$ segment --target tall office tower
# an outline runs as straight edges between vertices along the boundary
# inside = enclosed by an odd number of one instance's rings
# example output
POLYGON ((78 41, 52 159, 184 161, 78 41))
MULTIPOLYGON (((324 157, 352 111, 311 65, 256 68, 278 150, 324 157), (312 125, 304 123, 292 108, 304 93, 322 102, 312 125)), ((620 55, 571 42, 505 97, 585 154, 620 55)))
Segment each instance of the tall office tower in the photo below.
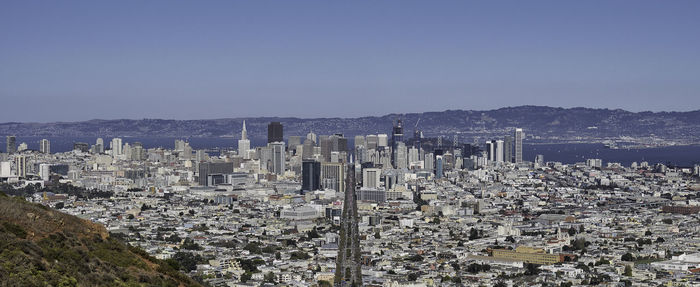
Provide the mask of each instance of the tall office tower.
POLYGON ((368 149, 372 149, 376 150, 378 146, 378 139, 377 135, 367 135, 365 139, 366 147, 368 149))
POLYGON ((128 142, 124 144, 122 150, 122 155, 126 155, 126 157, 124 157, 128 160, 131 160, 131 147, 129 143, 128 142))
POLYGON ((368 153, 366 147, 363 145, 359 145, 361 146, 356 146, 354 156, 355 154, 355 161, 361 164, 367 162, 368 158, 368 153))
POLYGON ((433 153, 429 153, 425 155, 424 160, 424 169, 426 170, 433 171, 434 169, 434 157, 433 153))
POLYGON ((356 193, 354 165, 351 162, 348 167, 346 184, 349 190, 345 193, 345 198, 340 223, 339 244, 336 265, 335 278, 334 282, 335 286, 362 286, 361 259, 360 234, 358 224, 357 196, 356 193))
POLYGON ((487 141, 486 144, 486 158, 487 158, 489 162, 495 161, 495 153, 494 155, 495 149, 495 143, 492 141, 487 141))
POLYGON ((241 134, 241 138, 238 142, 238 155, 242 156, 245 159, 250 159, 250 156, 248 151, 250 150, 250 142, 247 137, 247 133, 245 121, 243 121, 242 129, 241 134))
MULTIPOLYGON (((139 161, 145 159, 145 154, 142 143, 138 142, 134 142, 134 144, 132 148, 131 147, 131 152, 130 156, 132 160, 139 161)), ((184 150, 180 155, 180 158, 187 160, 189 160, 190 159, 192 154, 192 150, 188 143, 187 145, 186 143, 184 150)))
POLYGON ((302 159, 310 159, 313 157, 314 143, 311 139, 307 138, 304 141, 302 153, 302 159))
POLYGON ((276 173, 276 174, 280 175, 284 174, 285 170, 285 142, 274 142, 269 144, 272 150, 272 159, 273 167, 272 172, 276 173))
POLYGON ((522 163, 522 144, 524 136, 524 132, 521 128, 517 128, 515 129, 514 138, 515 143, 514 146, 514 162, 517 163, 522 163))
POLYGON ((279 122, 270 122, 268 125, 268 143, 277 142, 283 142, 283 127, 281 123, 279 122))
POLYGON ((120 155, 123 153, 122 148, 122 139, 120 138, 113 138, 111 142, 112 155, 115 156, 120 155))
POLYGON ((298 136, 289 136, 287 145, 289 150, 291 151, 295 151, 296 154, 297 145, 298 146, 302 144, 302 137, 298 136))
POLYGON ((260 168, 269 172, 273 172, 273 155, 272 148, 271 148, 268 143, 268 146, 262 147, 258 147, 256 148, 256 152, 257 158, 259 161, 260 168))
POLYGON ((365 138, 365 136, 361 135, 356 135, 354 139, 354 146, 356 149, 359 145, 360 146, 366 147, 365 138))
POLYGON ((332 146, 331 150, 333 151, 342 152, 347 152, 348 150, 348 142, 347 138, 344 137, 343 134, 335 134, 329 137, 332 141, 332 146))
POLYGON ((391 141, 392 155, 392 166, 395 168, 399 168, 398 165, 397 161, 398 157, 397 152, 399 142, 403 142, 403 131, 402 122, 399 118, 399 120, 397 120, 393 126, 392 131, 391 141))
POLYGON ((319 137, 319 143, 321 150, 321 154, 324 162, 329 162, 331 161, 332 143, 332 139, 329 137, 320 136, 322 137, 319 137))
POLYGON ((439 155, 435 157, 435 162, 436 170, 435 174, 437 179, 439 179, 443 177, 443 169, 444 163, 443 156, 439 155))
POLYGON ((95 148, 96 152, 101 154, 104 153, 104 142, 102 138, 97 138, 96 141, 95 148))
POLYGON ((509 136, 505 136, 504 141, 504 161, 509 162, 513 162, 513 140, 512 136, 507 135, 509 136))
POLYGON ((395 149, 393 151, 393 162, 394 168, 400 169, 404 169, 408 167, 407 161, 408 155, 407 148, 403 142, 397 142, 396 145, 395 149))
POLYGON ((366 188, 376 188, 380 187, 381 169, 377 168, 366 168, 362 169, 362 186, 366 188))
POLYGON ((377 144, 378 148, 381 147, 387 147, 388 145, 388 136, 385 134, 378 134, 377 137, 377 144))
POLYGON ((322 162, 321 165, 321 186, 325 189, 332 189, 338 192, 345 192, 345 167, 344 163, 338 163, 322 162))
POLYGON ((22 178, 26 177, 27 171, 27 167, 26 158, 23 154, 19 156, 15 157, 15 163, 16 175, 21 178, 22 178))
POLYGON ((50 141, 46 139, 42 139, 41 141, 40 139, 40 152, 42 153, 49 154, 50 152, 50 141))
POLYGON ((419 149, 415 147, 411 147, 408 151, 408 162, 411 163, 417 162, 420 161, 420 156, 419 149))
POLYGON ((43 163, 41 164, 40 165, 40 173, 39 171, 40 176, 42 179, 42 181, 46 181, 45 182, 50 180, 50 169, 51 165, 49 164, 43 163))
POLYGON ((8 154, 12 154, 16 152, 17 151, 16 142, 16 137, 14 136, 7 136, 6 139, 6 151, 8 154))
POLYGON ((317 135, 311 131, 307 134, 306 138, 310 140, 315 144, 317 143, 317 135))
POLYGON ((503 162, 504 160, 504 141, 502 140, 495 140, 495 161, 498 162, 503 162))
POLYGON ((320 188, 321 163, 316 161, 310 160, 304 160, 302 163, 302 190, 307 191, 312 191, 319 190, 320 188))

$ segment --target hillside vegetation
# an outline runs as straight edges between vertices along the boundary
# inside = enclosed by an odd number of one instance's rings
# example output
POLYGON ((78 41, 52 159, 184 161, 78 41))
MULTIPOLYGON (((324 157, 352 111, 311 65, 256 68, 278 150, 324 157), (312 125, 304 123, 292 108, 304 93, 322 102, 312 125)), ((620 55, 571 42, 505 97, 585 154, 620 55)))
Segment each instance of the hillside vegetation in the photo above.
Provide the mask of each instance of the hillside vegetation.
POLYGON ((0 193, 0 286, 199 286, 196 282, 179 272, 166 262, 153 258, 141 249, 129 246, 111 237, 103 226, 36 204, 26 202, 23 198, 10 196, 0 193))

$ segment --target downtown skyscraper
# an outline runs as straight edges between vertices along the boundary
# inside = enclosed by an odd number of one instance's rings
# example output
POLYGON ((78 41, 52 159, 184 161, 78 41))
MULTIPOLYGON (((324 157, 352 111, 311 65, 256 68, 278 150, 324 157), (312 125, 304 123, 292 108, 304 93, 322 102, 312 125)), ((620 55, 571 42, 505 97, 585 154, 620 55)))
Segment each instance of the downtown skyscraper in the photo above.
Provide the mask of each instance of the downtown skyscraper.
POLYGON ((283 125, 279 122, 270 122, 268 125, 268 136, 267 141, 268 143, 279 142, 283 142, 283 125))
POLYGON ((514 134, 514 163, 518 164, 522 163, 522 143, 524 135, 522 128, 516 128, 514 134))

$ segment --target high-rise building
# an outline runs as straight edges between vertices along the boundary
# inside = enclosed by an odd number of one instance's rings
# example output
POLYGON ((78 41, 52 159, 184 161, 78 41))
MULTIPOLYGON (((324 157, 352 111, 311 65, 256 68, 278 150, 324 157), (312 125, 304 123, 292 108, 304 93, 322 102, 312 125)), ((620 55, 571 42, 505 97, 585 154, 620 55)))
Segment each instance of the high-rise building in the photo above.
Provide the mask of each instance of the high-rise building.
POLYGON ((50 152, 50 141, 46 139, 42 139, 40 142, 40 152, 42 153, 49 154, 50 152))
POLYGON ((96 152, 101 154, 104 153, 104 142, 102 138, 97 138, 96 141, 95 148, 96 152))
POLYGON ((435 159, 436 172, 435 173, 437 179, 439 179, 443 177, 443 167, 444 163, 443 156, 436 156, 435 159))
POLYGON ((10 154, 12 154, 16 152, 17 150, 16 141, 16 137, 14 136, 7 136, 6 139, 6 152, 10 154))
POLYGON ((341 163, 323 162, 321 165, 321 186, 325 189, 332 189, 338 192, 345 192, 345 164, 341 163))
POLYGON ((434 155, 433 153, 429 153, 425 155, 424 160, 424 169, 431 171, 433 171, 435 167, 434 164, 434 159, 435 161, 434 155))
POLYGON ((385 134, 378 134, 377 137, 378 143, 377 141, 377 146, 380 147, 387 147, 388 145, 388 136, 385 134))
POLYGON ((380 187, 381 169, 377 168, 366 168, 362 169, 362 186, 365 188, 376 188, 380 187))
POLYGON ((367 135, 366 138, 366 148, 369 149, 375 149, 375 151, 378 147, 378 141, 379 143, 378 136, 376 135, 367 135))
POLYGON ((493 141, 487 141, 486 144, 486 156, 489 162, 491 162, 495 161, 495 142, 493 141))
POLYGON ((400 169, 404 169, 408 167, 407 161, 408 155, 407 148, 403 142, 397 142, 395 147, 393 150, 393 162, 394 168, 400 169))
POLYGON ((361 135, 356 135, 354 139, 354 146, 356 149, 359 145, 360 146, 366 147, 365 138, 365 136, 361 135))
POLYGON ((21 178, 22 178, 26 177, 27 171, 27 167, 26 158, 24 155, 20 155, 15 157, 15 163, 16 175, 21 178))
POLYGON ((295 151, 295 154, 298 146, 302 144, 302 137, 300 136, 289 136, 288 139, 288 149, 291 151, 295 151))
POLYGON ((310 159, 313 157, 314 151, 314 143, 312 139, 306 138, 304 141, 302 153, 302 159, 310 159))
POLYGON ((517 163, 522 163, 522 144, 524 136, 524 132, 521 128, 517 128, 515 129, 514 138, 514 162, 517 163))
POLYGON ((495 143, 495 161, 498 162, 503 162, 504 160, 504 141, 502 140, 496 140, 495 143))
POLYGON ((506 135, 504 139, 504 161, 509 162, 513 162, 513 137, 509 135, 506 135))
POLYGON ((124 154, 123 153, 122 138, 113 138, 111 142, 112 155, 115 156, 124 154))
POLYGON ((393 126, 392 131, 391 141, 392 155, 392 164, 395 168, 399 168, 397 165, 397 152, 398 148, 397 147, 400 142, 403 142, 403 133, 402 120, 398 119, 393 126))
POLYGON ((276 173, 276 174, 280 175, 284 174, 285 170, 285 146, 284 142, 274 142, 269 144, 269 145, 272 150, 272 161, 273 165, 272 172, 276 173))
POLYGON ((50 177, 50 169, 51 165, 49 164, 44 163, 40 164, 40 176, 42 179, 42 181, 49 181, 50 177))
POLYGON ((277 142, 283 142, 283 125, 279 122, 270 122, 268 125, 268 143, 277 142))
POLYGON ((243 121, 242 129, 241 134, 241 138, 238 142, 238 155, 242 156, 245 159, 250 159, 249 153, 250 147, 250 142, 247 137, 247 133, 245 121, 243 121))
POLYGON ((304 160, 302 163, 302 190, 306 191, 310 191, 319 190, 320 188, 321 163, 316 161, 310 160, 304 160))
POLYGON ((354 166, 350 164, 347 171, 348 175, 346 184, 349 190, 345 193, 345 199, 343 203, 343 209, 340 222, 340 234, 338 250, 338 254, 336 260, 336 268, 334 281, 336 286, 362 286, 361 259, 360 234, 358 224, 357 194, 356 193, 354 166))

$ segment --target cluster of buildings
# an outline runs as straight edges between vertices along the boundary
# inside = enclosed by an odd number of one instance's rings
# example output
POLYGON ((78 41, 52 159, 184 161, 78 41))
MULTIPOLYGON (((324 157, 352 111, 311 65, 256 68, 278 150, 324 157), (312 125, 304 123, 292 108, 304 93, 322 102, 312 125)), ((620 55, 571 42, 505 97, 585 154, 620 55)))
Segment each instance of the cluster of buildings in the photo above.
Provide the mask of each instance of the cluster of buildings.
POLYGON ((185 272, 213 286, 257 286, 268 284, 295 286, 337 284, 338 254, 345 251, 342 232, 344 203, 355 198, 360 270, 363 286, 491 286, 502 283, 506 286, 535 286, 603 284, 610 286, 690 286, 698 283, 700 271, 700 181, 697 168, 680 168, 642 162, 629 166, 592 159, 578 163, 545 162, 540 155, 532 162, 522 160, 523 130, 515 128, 501 139, 477 145, 424 137, 419 130, 406 139, 401 121, 395 122, 391 134, 354 135, 352 143, 341 133, 329 135, 284 136, 282 123, 269 123, 267 145, 252 147, 244 122, 236 150, 212 154, 194 148, 184 140, 176 140, 173 149, 151 148, 115 137, 107 144, 100 138, 94 144, 78 143, 72 152, 50 153, 50 143, 42 141, 42 151, 20 150, 8 136, 8 153, 0 154, 0 182, 19 188, 30 184, 47 185, 66 183, 89 190, 112 192, 109 197, 87 199, 69 195, 30 194, 27 199, 54 207, 60 202, 64 211, 105 225, 110 232, 162 259, 192 258, 196 264, 182 265, 185 272), (356 196, 348 198, 346 192, 354 192, 356 196))

